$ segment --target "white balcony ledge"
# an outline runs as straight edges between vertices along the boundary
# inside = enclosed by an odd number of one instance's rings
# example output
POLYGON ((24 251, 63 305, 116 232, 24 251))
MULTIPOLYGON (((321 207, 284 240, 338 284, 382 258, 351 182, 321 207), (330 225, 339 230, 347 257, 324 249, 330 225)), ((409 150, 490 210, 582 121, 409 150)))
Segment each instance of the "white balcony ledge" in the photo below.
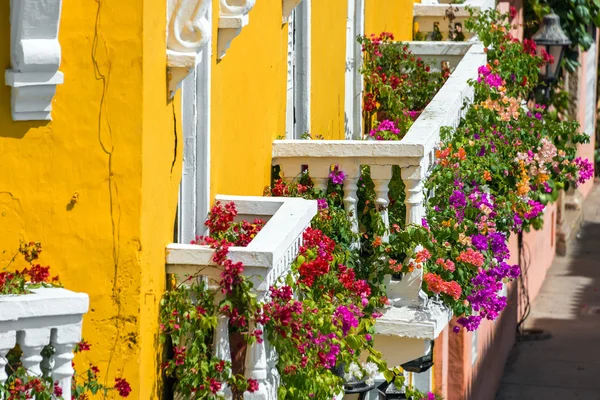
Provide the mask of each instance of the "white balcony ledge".
POLYGON ((496 7, 496 0, 468 0, 461 4, 450 4, 446 1, 429 0, 414 4, 413 9, 414 22, 418 25, 418 29, 421 33, 426 34, 431 33, 434 29, 434 24, 437 24, 444 40, 448 39, 449 26, 448 28, 449 21, 446 14, 451 6, 454 17, 452 24, 460 24, 467 39, 471 38, 472 34, 468 32, 464 29, 464 22, 470 15, 466 7, 471 7, 476 10, 481 11, 496 7))
MULTIPOLYGON (((302 241, 302 235, 317 212, 316 201, 297 198, 258 197, 246 196, 224 196, 220 195, 215 198, 223 203, 233 201, 238 211, 238 219, 251 221, 257 217, 267 221, 264 227, 246 247, 230 247, 228 256, 233 262, 241 261, 245 267, 244 275, 251 277, 258 293, 266 293, 271 285, 289 272, 291 264, 297 255, 302 241)), ((167 248, 166 260, 167 268, 167 273, 176 275, 182 278, 187 275, 193 275, 202 269, 202 274, 210 279, 219 280, 220 269, 211 261, 215 250, 208 246, 181 244, 169 244, 167 248)))
POLYGON ((73 350, 77 343, 81 341, 82 320, 89 307, 89 299, 87 295, 82 293, 76 293, 60 288, 42 288, 32 290, 32 294, 20 295, 0 295, 0 386, 6 381, 7 376, 5 368, 7 363, 6 354, 18 344, 22 352, 21 361, 23 365, 31 375, 41 375, 42 371, 48 372, 54 381, 58 381, 65 398, 71 398, 71 381, 74 372, 71 363, 74 356, 73 350), (43 358, 42 353, 43 349, 50 344, 54 349, 53 362, 43 358))
POLYGON ((376 334, 380 335, 404 337, 414 339, 432 340, 436 339, 452 318, 452 311, 440 303, 429 301, 427 305, 423 307, 390 307, 382 310, 383 316, 376 321, 375 328, 376 334))

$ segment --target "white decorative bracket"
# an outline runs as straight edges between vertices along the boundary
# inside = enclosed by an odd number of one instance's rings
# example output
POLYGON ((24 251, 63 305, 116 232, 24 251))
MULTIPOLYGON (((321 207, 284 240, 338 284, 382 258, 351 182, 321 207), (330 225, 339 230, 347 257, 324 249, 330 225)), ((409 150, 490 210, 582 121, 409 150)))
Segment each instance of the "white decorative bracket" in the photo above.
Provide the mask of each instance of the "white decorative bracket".
POLYGON ((293 10, 302 0, 282 0, 282 23, 284 23, 288 22, 290 16, 293 10))
POLYGON ((203 47, 210 39, 211 35, 210 10, 211 0, 168 0, 167 7, 168 18, 167 41, 167 63, 168 97, 172 98, 186 76, 195 68, 199 61, 199 55, 203 47))
POLYGON ((64 77, 62 72, 58 71, 61 58, 61 50, 58 38, 58 30, 59 26, 62 0, 10 0, 10 26, 11 69, 7 69, 5 73, 5 84, 12 87, 11 100, 13 121, 28 120, 50 120, 52 101, 56 91, 56 85, 63 83, 64 77))
POLYGON ((248 14, 254 5, 256 0, 220 0, 220 7, 218 31, 218 58, 222 59, 230 45, 231 41, 240 33, 242 28, 248 24, 249 20, 248 14))

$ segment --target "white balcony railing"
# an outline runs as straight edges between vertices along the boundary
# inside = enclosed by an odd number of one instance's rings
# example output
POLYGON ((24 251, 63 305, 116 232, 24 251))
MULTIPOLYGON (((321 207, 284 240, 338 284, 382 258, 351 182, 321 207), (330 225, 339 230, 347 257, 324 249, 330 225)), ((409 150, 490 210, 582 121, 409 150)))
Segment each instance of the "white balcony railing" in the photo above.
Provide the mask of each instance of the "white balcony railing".
POLYGON ((71 384, 74 371, 72 365, 74 347, 81 341, 82 317, 89 309, 89 299, 87 294, 73 292, 59 288, 42 288, 32 290, 33 293, 24 295, 0 295, 0 386, 7 381, 7 353, 18 344, 22 352, 21 363, 30 375, 49 376, 61 387, 64 398, 71 399, 71 384), (48 345, 54 349, 54 353, 50 359, 44 358, 41 353, 48 345))
MULTIPOLYGON (((259 303, 267 295, 269 287, 288 274, 302 244, 302 235, 317 212, 317 201, 294 198, 217 196, 216 200, 223 202, 234 202, 238 212, 237 219, 251 221, 257 218, 267 221, 265 225, 247 247, 230 247, 228 257, 235 262, 241 261, 245 265, 244 274, 253 281, 259 303)), ((202 272, 202 276, 214 281, 219 281, 221 271, 212 261, 214 250, 208 246, 172 244, 167 247, 166 261, 168 274, 175 274, 181 279, 202 272)), ((276 355, 265 336, 263 343, 255 343, 247 350, 246 365, 246 376, 259 381, 259 391, 245 394, 245 399, 277 399, 278 375, 276 365, 276 355)), ((221 316, 214 337, 214 354, 224 360, 231 360, 227 317, 221 316)))
POLYGON ((466 39, 470 39, 473 35, 464 29, 464 22, 470 15, 466 8, 471 6, 473 9, 482 11, 496 7, 496 0, 467 0, 461 4, 450 4, 450 0, 424 0, 419 3, 414 3, 413 10, 414 22, 419 32, 423 34, 430 34, 434 31, 434 27, 437 26, 442 36, 442 40, 448 40, 449 27, 449 23, 451 23, 454 31, 457 23, 464 34, 466 39), (449 22, 447 12, 452 10, 453 20, 449 22))
MULTIPOLYGON (((437 67, 448 60, 455 69, 450 77, 409 130, 404 138, 398 141, 348 140, 279 140, 273 142, 273 165, 278 165, 287 179, 294 178, 306 167, 312 180, 319 189, 326 189, 331 166, 337 165, 346 175, 343 185, 345 207, 353 224, 353 229, 358 232, 357 211, 357 185, 361 175, 361 166, 368 165, 376 194, 376 201, 381 211, 384 222, 388 226, 389 185, 392 177, 392 166, 399 166, 405 187, 406 222, 410 224, 420 224, 424 215, 424 181, 435 161, 435 151, 440 141, 440 128, 444 126, 457 127, 466 110, 464 104, 472 101, 474 92, 468 81, 477 77, 477 69, 487 61, 481 44, 472 42, 462 43, 443 43, 411 42, 412 51, 437 67)), ((384 316, 375 324, 380 337, 375 339, 376 347, 385 348, 390 340, 391 351, 384 352, 390 365, 398 365, 423 355, 423 342, 435 339, 451 318, 450 312, 440 305, 424 299, 421 290, 422 270, 416 269, 414 273, 403 277, 401 281, 387 280, 388 296, 394 306, 384 311, 384 316), (399 340, 404 340, 407 345, 398 347, 399 340)))

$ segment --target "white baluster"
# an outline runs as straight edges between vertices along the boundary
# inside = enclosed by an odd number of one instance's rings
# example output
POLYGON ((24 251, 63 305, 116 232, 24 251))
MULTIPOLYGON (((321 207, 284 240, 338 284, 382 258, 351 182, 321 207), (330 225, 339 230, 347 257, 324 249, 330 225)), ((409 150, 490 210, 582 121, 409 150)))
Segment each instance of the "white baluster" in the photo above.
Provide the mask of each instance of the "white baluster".
POLYGON ((375 187, 376 197, 376 204, 384 223, 386 232, 382 240, 387 241, 388 238, 389 224, 388 208, 389 204, 389 186, 392 176, 392 170, 391 166, 385 165, 375 165, 371 167, 371 177, 375 187))
POLYGON ((268 359, 268 378, 271 388, 270 395, 270 399, 278 399, 278 389, 280 385, 281 379, 280 375, 277 368, 278 356, 274 346, 270 345, 265 335, 263 335, 265 347, 267 349, 268 359))
POLYGON ((81 342, 81 319, 78 323, 62 326, 53 331, 51 337, 51 343, 55 350, 53 357, 54 363, 51 374, 53 380, 57 382, 62 391, 62 396, 66 399, 71 399, 71 391, 72 379, 74 372, 72 365, 72 361, 74 357, 73 351, 77 343, 81 342))
POLYGON ((358 187, 358 182, 360 175, 360 165, 354 164, 350 164, 348 165, 343 165, 343 170, 346 175, 346 178, 344 182, 344 205, 348 218, 351 223, 352 232, 358 233, 359 229, 357 203, 358 205, 358 197, 357 193, 358 187))
POLYGON ((10 331, 1 333, 0 334, 0 385, 3 385, 6 381, 8 377, 7 375, 6 368, 8 361, 6 357, 8 352, 15 347, 16 343, 16 331, 10 331))
MULTIPOLYGON (((213 340, 213 349, 215 357, 231 364, 231 353, 229 333, 229 318, 224 315, 219 315, 218 318, 213 340)), ((224 382, 222 389, 225 399, 232 399, 232 390, 224 382)), ((220 301, 224 296, 220 293, 214 301, 220 301)))
MULTIPOLYGON (((246 372, 247 377, 258 381, 259 385, 259 389, 253 393, 247 392, 244 393, 244 400, 269 400, 270 386, 266 376, 268 376, 267 371, 268 366, 267 363, 266 351, 264 342, 260 343, 256 340, 249 348, 246 357, 246 372)), ((264 330, 261 324, 257 324, 256 329, 264 330)))
POLYGON ((50 328, 41 328, 39 329, 28 329, 17 333, 17 341, 22 351, 21 361, 23 366, 28 372, 29 375, 42 376, 41 363, 43 359, 41 352, 50 342, 50 328))
POLYGON ((424 173, 425 169, 420 166, 414 166, 402 168, 401 173, 402 178, 405 185, 406 199, 406 224, 412 224, 421 225, 424 214, 424 191, 423 183, 425 178, 424 173))
POLYGON ((315 188, 326 192, 328 186, 331 163, 328 161, 317 160, 310 163, 308 171, 310 177, 314 184, 315 188))
POLYGON ((301 168, 300 161, 293 159, 282 159, 278 160, 276 164, 280 166, 280 174, 283 175, 283 180, 288 183, 297 178, 298 174, 301 172, 301 168))

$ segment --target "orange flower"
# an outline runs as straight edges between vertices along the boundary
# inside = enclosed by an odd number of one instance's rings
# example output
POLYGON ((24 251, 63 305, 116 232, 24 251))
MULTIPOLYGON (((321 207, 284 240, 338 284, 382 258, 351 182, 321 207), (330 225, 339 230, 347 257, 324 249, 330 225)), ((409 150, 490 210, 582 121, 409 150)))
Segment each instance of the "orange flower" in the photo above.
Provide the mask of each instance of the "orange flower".
POLYGON ((382 238, 378 236, 378 238, 377 236, 373 242, 373 247, 379 247, 382 243, 382 238))
POLYGON ((466 158, 466 151, 461 147, 455 155, 459 160, 465 160, 466 158))
POLYGON ((483 176, 486 181, 491 181, 492 179, 491 173, 490 172, 486 170, 486 172, 485 170, 483 176))

